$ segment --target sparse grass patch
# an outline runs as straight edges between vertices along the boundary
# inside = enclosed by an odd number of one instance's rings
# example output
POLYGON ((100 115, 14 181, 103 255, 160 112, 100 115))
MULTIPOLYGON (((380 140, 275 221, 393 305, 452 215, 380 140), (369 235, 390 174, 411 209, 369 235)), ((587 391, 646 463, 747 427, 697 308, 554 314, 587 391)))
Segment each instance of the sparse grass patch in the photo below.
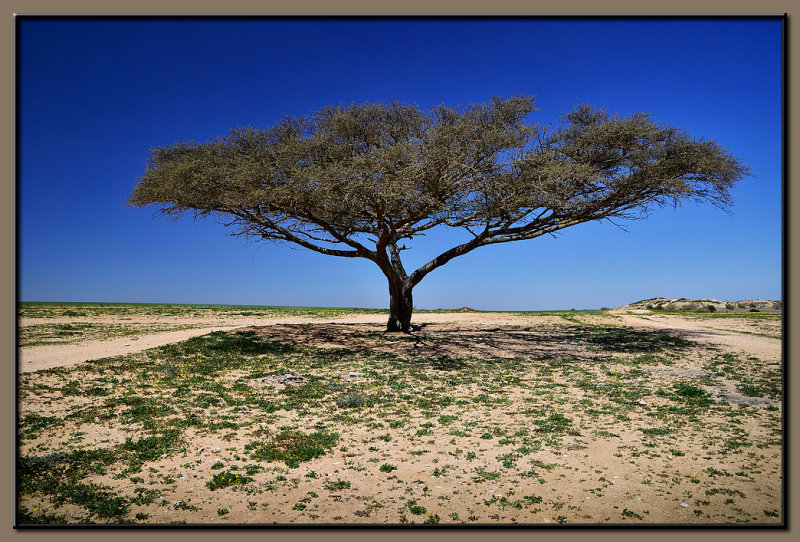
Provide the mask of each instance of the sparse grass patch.
POLYGON ((336 397, 336 403, 339 408, 352 409, 356 409, 369 406, 375 401, 371 396, 356 392, 336 397))
POLYGON ((346 489, 351 489, 351 482, 345 481, 339 479, 335 481, 329 480, 324 483, 324 488, 329 491, 340 491, 346 489))
POLYGON ((675 396, 679 399, 683 400, 688 405, 699 407, 704 407, 709 405, 714 402, 710 394, 702 388, 683 382, 681 382, 675 385, 674 390, 675 396))
POLYGON ((252 450, 250 455, 253 460, 270 462, 277 461, 284 461, 286 465, 292 468, 298 467, 299 463, 313 459, 322 455, 328 450, 335 446, 338 441, 338 434, 320 431, 309 434, 293 430, 285 430, 270 438, 265 442, 254 441, 246 446, 246 450, 252 450))
POLYGON ((245 485, 253 481, 253 478, 247 476, 243 476, 233 471, 227 471, 214 474, 210 481, 206 482, 206 486, 213 491, 217 489, 240 485, 245 485))

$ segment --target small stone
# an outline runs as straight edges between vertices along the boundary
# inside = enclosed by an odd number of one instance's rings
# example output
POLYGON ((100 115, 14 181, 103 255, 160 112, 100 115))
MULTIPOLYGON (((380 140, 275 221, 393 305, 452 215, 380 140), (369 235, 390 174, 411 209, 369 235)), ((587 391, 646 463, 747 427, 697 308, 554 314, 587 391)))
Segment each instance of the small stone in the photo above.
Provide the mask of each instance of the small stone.
POLYGON ((673 459, 673 456, 671 455, 666 456, 669 458, 667 459, 673 459))
POLYGON ((348 375, 349 376, 354 377, 363 376, 366 374, 362 372, 349 372, 348 375))
POLYGON ((680 506, 684 508, 688 508, 689 506, 689 504, 685 503, 681 503, 680 506))
POLYGON ((130 346, 130 343, 126 343, 126 344, 123 345, 125 346, 130 346))

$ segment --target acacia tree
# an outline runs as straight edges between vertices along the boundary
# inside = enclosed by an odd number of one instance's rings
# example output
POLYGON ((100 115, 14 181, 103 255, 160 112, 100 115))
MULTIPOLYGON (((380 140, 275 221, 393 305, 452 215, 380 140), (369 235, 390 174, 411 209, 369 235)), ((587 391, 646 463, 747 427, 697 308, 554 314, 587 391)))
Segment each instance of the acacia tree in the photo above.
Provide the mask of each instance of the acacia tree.
POLYGON ((587 221, 642 218, 656 207, 679 204, 685 200, 704 200, 726 209, 730 204, 730 188, 749 171, 739 161, 713 141, 695 140, 678 128, 654 123, 647 114, 613 115, 589 105, 578 106, 554 125, 542 126, 529 121, 536 110, 532 96, 515 96, 457 108, 439 106, 427 111, 403 103, 330 106, 300 118, 285 118, 267 130, 236 128, 227 135, 204 142, 183 142, 152 149, 145 173, 133 190, 128 203, 138 207, 154 204, 162 214, 176 216, 188 211, 196 217, 214 216, 234 230, 234 235, 292 243, 326 255, 373 260, 388 280, 390 302, 389 331, 409 331, 413 305, 412 290, 431 271, 481 246, 533 239, 587 221), (441 253, 411 273, 405 269, 401 256, 411 239, 439 225, 464 229, 468 240, 441 253))

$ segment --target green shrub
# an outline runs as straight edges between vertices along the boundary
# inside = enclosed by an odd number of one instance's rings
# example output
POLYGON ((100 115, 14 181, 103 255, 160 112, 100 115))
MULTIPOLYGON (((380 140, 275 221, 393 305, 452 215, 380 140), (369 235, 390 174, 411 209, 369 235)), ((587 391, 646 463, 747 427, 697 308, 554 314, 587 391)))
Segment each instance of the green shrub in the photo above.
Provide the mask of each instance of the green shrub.
POLYGON ((675 385, 675 391, 676 395, 684 399, 690 404, 698 406, 705 406, 711 404, 713 401, 708 393, 703 389, 683 382, 675 385))
POLYGON ((543 420, 534 421, 534 423, 539 426, 539 431, 549 433, 558 433, 566 431, 571 424, 571 419, 567 418, 561 414, 554 414, 543 420))
POLYGON ((348 481, 338 480, 336 481, 326 481, 323 486, 326 490, 333 491, 339 491, 345 489, 350 489, 352 484, 348 481))
POLYGON ((206 486, 212 491, 218 489, 236 485, 245 485, 253 481, 253 478, 246 476, 240 475, 230 471, 219 473, 214 475, 210 481, 206 482, 206 486))
POLYGON ((300 462, 308 461, 322 455, 329 449, 335 446, 338 441, 338 433, 316 432, 309 435, 295 430, 284 430, 264 444, 256 443, 251 443, 246 446, 246 450, 255 449, 251 454, 252 459, 269 462, 278 461, 284 461, 289 468, 297 468, 300 462))
POLYGON ((359 393, 352 393, 345 395, 336 398, 336 403, 339 408, 359 408, 369 406, 373 403, 373 397, 359 393))

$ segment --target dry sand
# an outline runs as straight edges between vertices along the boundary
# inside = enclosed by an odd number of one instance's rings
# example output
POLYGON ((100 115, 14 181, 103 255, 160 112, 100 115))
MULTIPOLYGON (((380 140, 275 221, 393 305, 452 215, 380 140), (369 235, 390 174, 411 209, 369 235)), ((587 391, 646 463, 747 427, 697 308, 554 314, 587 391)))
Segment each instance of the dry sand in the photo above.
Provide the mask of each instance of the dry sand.
MULTIPOLYGON (((551 523, 568 516, 571 522, 617 523, 637 520, 620 512, 647 514, 638 519, 650 523, 704 523, 695 510, 721 513, 734 505, 722 504, 723 495, 703 497, 703 488, 737 488, 741 480, 729 473, 754 467, 746 487, 747 499, 734 495, 740 514, 771 524, 783 518, 762 516, 762 510, 781 508, 781 449, 773 445, 749 448, 751 456, 708 455, 708 444, 688 435, 679 437, 686 455, 639 456, 636 448, 642 441, 641 424, 661 425, 643 416, 623 424, 605 416, 573 420, 587 438, 567 439, 574 447, 545 448, 529 457, 558 465, 553 473, 540 471, 548 481, 510 477, 469 484, 477 469, 498 470, 496 455, 514 451, 513 444, 503 447, 475 435, 450 444, 445 440, 420 445, 412 436, 381 440, 378 431, 359 425, 346 426, 348 443, 369 443, 371 454, 360 448, 351 453, 336 450, 301 467, 284 471, 290 480, 271 490, 272 483, 256 481, 254 488, 268 491, 247 505, 248 497, 230 490, 209 492, 205 486, 215 462, 233 463, 253 428, 227 440, 221 434, 187 429, 183 437, 192 444, 183 456, 167 457, 148 464, 152 471, 183 476, 165 492, 174 506, 140 508, 149 514, 148 522, 165 523, 181 518, 193 523, 331 522, 334 517, 345 523, 391 524, 408 515, 408 501, 414 498, 434 512, 439 504, 462 521, 476 513, 485 523, 551 523), (517 508, 509 505, 532 493, 545 497, 541 504, 517 508), (352 483, 345 492, 326 491, 324 483, 342 478, 352 483), (376 471, 381 460, 398 466, 391 478, 376 471), (612 438, 591 438, 592 431, 606 427, 616 433, 612 438), (199 505, 200 511, 179 511, 175 502, 199 505), (477 460, 466 462, 462 454, 470 450, 478 451, 477 460), (423 456, 409 458, 409 454, 422 447, 429 449, 423 456), (447 469, 447 477, 430 477, 440 467, 447 469), (295 509, 292 503, 308 503, 309 510, 295 509), (195 458, 203 462, 197 467, 185 467, 195 458), (699 475, 703 479, 697 486, 687 483, 699 475), (216 510, 230 510, 223 518, 216 510), (706 498, 712 505, 696 504, 706 498)), ((209 321, 210 326, 171 332, 61 346, 41 346, 20 349, 19 372, 27 373, 47 368, 78 366, 87 360, 132 353, 220 330, 248 328, 269 339, 327 348, 354 344, 353 332, 359 336, 380 330, 387 316, 364 314, 330 318, 248 318, 209 321)), ((446 355, 507 356, 569 353, 575 361, 587 354, 574 344, 548 340, 546 328, 532 326, 532 317, 505 313, 417 313, 412 322, 435 336, 466 337, 487 336, 502 329, 497 343, 464 341, 466 351, 447 351, 446 355)), ((744 323, 710 320, 695 320, 669 315, 627 315, 583 317, 586 321, 627 326, 633 329, 659 329, 706 345, 713 351, 752 355, 772 363, 781 361, 781 340, 756 334, 744 323)), ((119 445, 132 435, 118 427, 84 424, 82 446, 119 445)), ((475 410, 464 414, 461 422, 490 423, 510 428, 521 422, 519 410, 475 410)), ((673 366, 644 367, 649 373, 665 380, 703 376, 696 359, 688 358, 673 366)), ((767 413, 759 409, 757 416, 746 418, 738 430, 755 444, 774 438, 765 424, 767 413)), ((59 416, 64 397, 38 396, 21 403, 21 414, 36 411, 59 416)), ((758 409, 772 403, 745 399, 732 389, 714 391, 717 398, 758 409)), ((551 409, 516 391, 504 397, 513 404, 544 413, 551 409)), ((112 486, 129 495, 138 487, 133 481, 113 479, 110 475, 94 477, 94 482, 112 486)), ((310 426, 315 420, 293 419, 294 413, 284 412, 279 422, 284 425, 310 426)), ((69 448, 69 431, 63 430, 63 442, 47 437, 49 449, 69 448)), ((420 425, 428 420, 408 418, 408 426, 420 425)), ((53 512, 69 515, 70 504, 53 512)), ((652 406, 669 401, 652 396, 652 406)), ((723 417, 707 422, 719 425, 727 423, 723 417)), ((91 398, 68 398, 91 404, 91 398)), ((45 440, 25 443, 29 449, 45 440)), ((441 523, 451 522, 443 510, 441 523)), ((150 473, 149 483, 161 483, 150 473)), ((202 318, 187 322, 201 326, 202 318)), ((410 518, 420 523, 425 516, 410 518)))

